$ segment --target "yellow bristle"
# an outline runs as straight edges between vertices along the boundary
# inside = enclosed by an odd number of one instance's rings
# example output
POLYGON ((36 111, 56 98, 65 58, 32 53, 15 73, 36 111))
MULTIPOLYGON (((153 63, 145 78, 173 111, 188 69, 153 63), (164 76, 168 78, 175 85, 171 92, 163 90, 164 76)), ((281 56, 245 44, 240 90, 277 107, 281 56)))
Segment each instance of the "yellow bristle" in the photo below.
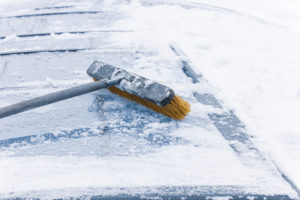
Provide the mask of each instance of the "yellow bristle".
MULTIPOLYGON (((175 95, 172 99, 167 105, 163 106, 159 106, 156 104, 142 98, 138 96, 124 91, 114 86, 108 88, 109 91, 113 93, 128 99, 134 101, 157 112, 174 119, 176 120, 180 120, 184 118, 190 111, 190 104, 178 96, 175 95)), ((98 79, 94 78, 93 79, 94 81, 98 81, 98 79)))
POLYGON ((184 118, 190 111, 190 104, 181 98, 175 95, 172 99, 167 105, 163 106, 159 106, 156 104, 142 98, 136 95, 131 94, 120 89, 116 87, 112 86, 113 87, 108 88, 109 91, 123 97, 136 102, 149 108, 157 112, 167 116, 176 120, 180 120, 184 118))

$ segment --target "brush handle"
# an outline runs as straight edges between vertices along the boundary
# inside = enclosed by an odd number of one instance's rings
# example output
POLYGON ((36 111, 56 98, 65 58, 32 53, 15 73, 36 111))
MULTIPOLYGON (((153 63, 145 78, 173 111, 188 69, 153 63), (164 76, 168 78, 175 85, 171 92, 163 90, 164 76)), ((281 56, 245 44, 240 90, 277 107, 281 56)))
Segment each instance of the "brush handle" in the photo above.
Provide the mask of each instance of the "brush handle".
POLYGON ((8 106, 1 108, 0 109, 0 118, 2 118, 22 112, 35 108, 50 104, 77 96, 91 92, 104 88, 110 87, 111 86, 116 85, 120 82, 121 78, 119 79, 107 81, 98 81, 90 83, 85 84, 64 90, 56 92, 39 97, 29 100, 18 103, 8 106))

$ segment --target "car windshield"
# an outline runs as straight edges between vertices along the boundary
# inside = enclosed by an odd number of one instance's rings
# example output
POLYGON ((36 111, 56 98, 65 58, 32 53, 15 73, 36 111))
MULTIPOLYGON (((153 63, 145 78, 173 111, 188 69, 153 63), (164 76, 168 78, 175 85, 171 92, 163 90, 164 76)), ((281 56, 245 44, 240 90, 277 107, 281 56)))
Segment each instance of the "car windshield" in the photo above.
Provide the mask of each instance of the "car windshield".
MULTIPOLYGON (((242 17, 228 9, 206 4, 178 1, 60 1, 41 1, 29 0, 16 3, 0 2, 2 13, 0 19, 0 107, 6 106, 55 92, 92 82, 94 81, 86 72, 89 66, 96 60, 115 66, 172 88, 175 93, 191 105, 191 111, 183 120, 175 120, 135 102, 114 94, 107 89, 103 89, 0 119, 0 198, 92 198, 96 199, 115 198, 206 198, 275 197, 288 199, 297 196, 297 186, 284 174, 270 157, 260 151, 244 123, 230 107, 230 98, 226 99, 214 84, 218 85, 217 77, 210 75, 210 65, 222 68, 230 65, 229 58, 215 59, 212 64, 203 52, 213 50, 214 38, 210 37, 211 33, 219 37, 218 30, 212 31, 206 27, 220 27, 217 18, 223 18, 224 23, 234 24, 237 18, 244 28, 260 26, 259 18, 242 17), (244 21, 250 22, 249 26, 243 25, 244 21), (192 44, 195 36, 198 43, 192 44), (176 32, 182 25, 184 30, 176 32), (189 25, 184 26, 186 17, 189 25)), ((230 39, 219 39, 217 43, 230 43, 230 39)))

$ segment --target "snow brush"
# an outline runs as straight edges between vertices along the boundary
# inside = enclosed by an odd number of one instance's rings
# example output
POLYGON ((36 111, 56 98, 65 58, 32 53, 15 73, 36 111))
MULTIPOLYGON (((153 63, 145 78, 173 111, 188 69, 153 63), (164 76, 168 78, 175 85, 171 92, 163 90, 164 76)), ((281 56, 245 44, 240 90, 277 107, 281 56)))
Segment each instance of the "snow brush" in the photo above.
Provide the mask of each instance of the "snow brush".
POLYGON ((101 89, 106 88, 113 93, 128 99, 134 101, 168 117, 178 120, 183 119, 190 111, 190 104, 176 95, 172 89, 159 83, 152 81, 148 79, 108 64, 97 61, 91 64, 87 71, 87 72, 96 82, 89 83, 53 93, 18 103, 6 107, 0 108, 0 118, 2 118, 22 112, 35 108, 53 103, 77 96, 101 89))

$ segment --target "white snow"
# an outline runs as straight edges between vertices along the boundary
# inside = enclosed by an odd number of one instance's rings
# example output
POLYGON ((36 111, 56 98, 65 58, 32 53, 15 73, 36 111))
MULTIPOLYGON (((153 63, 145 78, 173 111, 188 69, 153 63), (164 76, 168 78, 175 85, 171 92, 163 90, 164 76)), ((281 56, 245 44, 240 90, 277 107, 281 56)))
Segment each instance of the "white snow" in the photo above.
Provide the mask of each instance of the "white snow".
MULTIPOLYGON (((300 187, 300 127, 298 123, 300 107, 300 34, 300 23, 299 2, 294 0, 280 1, 259 0, 250 1, 226 0, 163 1, 134 0, 129 3, 116 1, 106 1, 102 4, 93 2, 52 1, 54 2, 26 0, 19 4, 0 0, 1 17, 33 12, 34 7, 42 7, 73 4, 78 11, 82 5, 85 10, 98 9, 120 13, 122 17, 112 14, 105 18, 78 16, 73 18, 66 15, 65 22, 58 17, 48 21, 30 19, 22 21, 12 21, 9 25, 0 21, 0 28, 10 26, 3 32, 3 36, 8 35, 8 39, 0 41, 0 52, 21 51, 31 49, 86 47, 93 50, 75 54, 54 55, 50 54, 23 56, 0 57, 0 106, 5 105, 88 81, 83 72, 95 59, 117 65, 138 74, 167 85, 192 104, 192 111, 183 122, 160 122, 163 118, 127 101, 111 96, 106 92, 96 92, 100 99, 98 104, 95 93, 0 120, 0 140, 12 138, 88 127, 104 136, 79 139, 72 139, 4 149, 0 149, 0 197, 14 197, 41 191, 70 190, 69 195, 80 188, 101 188, 91 193, 96 195, 104 187, 184 186, 199 185, 236 185, 254 188, 254 192, 267 194, 286 193, 294 195, 290 188, 276 172, 261 164, 250 166, 244 165, 236 156, 226 141, 208 119, 207 112, 219 112, 209 106, 204 106, 196 102, 192 95, 193 90, 204 91, 208 90, 219 98, 225 107, 233 110, 246 126, 248 133, 254 136, 254 142, 265 155, 274 160, 285 173, 300 187), (95 30, 99 28, 119 30, 135 30, 130 32, 76 36, 67 34, 48 38, 22 39, 15 37, 16 34, 55 31, 61 31, 65 29, 77 30, 84 29, 95 30), (201 73, 208 82, 203 85, 193 85, 190 80, 180 73, 179 59, 170 51, 169 44, 177 44, 191 61, 197 73, 201 73), (164 136, 170 139, 170 145, 154 146, 147 139, 151 136, 160 139, 164 136), (92 101, 98 113, 90 111, 92 101), (103 127, 109 127, 112 133, 107 135, 103 127), (177 136, 182 143, 176 141, 177 136), (264 184, 264 188, 256 187, 264 184), (20 26, 22 30, 14 28, 20 26), (143 132, 139 132, 141 125, 143 132)), ((53 194, 57 198, 61 197, 62 193, 53 194)))
POLYGON ((256 136, 255 140, 261 149, 274 159, 299 187, 300 183, 300 128, 299 124, 300 98, 300 60, 299 56, 300 48, 300 39, 299 30, 300 22, 299 1, 227 1, 210 1, 201 0, 197 1, 155 1, 158 5, 151 7, 144 7, 137 0, 125 9, 132 15, 132 19, 122 21, 116 26, 134 27, 138 30, 133 34, 129 34, 127 39, 114 37, 113 41, 124 45, 142 49, 147 48, 159 48, 163 51, 168 51, 164 48, 169 44, 175 43, 179 45, 192 61, 198 72, 202 74, 217 91, 215 93, 224 103, 229 108, 233 109, 246 125, 249 133, 256 136), (204 4, 208 10, 197 8, 198 3, 204 4), (185 9, 183 5, 191 5, 195 8, 185 9), (211 11, 215 6, 219 8, 215 11, 211 11), (265 22, 261 22, 260 18, 265 19, 265 22))

